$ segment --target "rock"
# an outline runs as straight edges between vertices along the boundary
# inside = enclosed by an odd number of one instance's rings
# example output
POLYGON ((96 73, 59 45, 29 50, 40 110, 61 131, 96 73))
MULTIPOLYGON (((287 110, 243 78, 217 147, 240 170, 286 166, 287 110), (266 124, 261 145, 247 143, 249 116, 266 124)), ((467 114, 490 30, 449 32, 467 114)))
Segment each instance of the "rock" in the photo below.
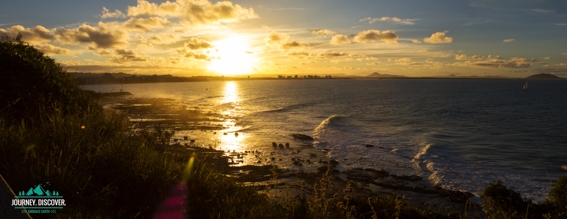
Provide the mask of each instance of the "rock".
POLYGON ((288 148, 290 147, 290 144, 289 143, 285 143, 285 147, 288 148))
POLYGON ((297 140, 306 141, 312 141, 315 140, 311 137, 307 135, 301 134, 292 134, 293 138, 297 140))
POLYGON ((284 145, 280 143, 278 146, 280 147, 278 148, 284 148, 284 145))
POLYGON ((374 145, 368 144, 366 144, 365 147, 374 147, 374 145))
POLYGON ((277 147, 277 143, 273 142, 272 141, 272 146, 275 147, 277 147))
POLYGON ((334 167, 339 164, 339 162, 335 160, 331 160, 330 159, 329 164, 334 167))
POLYGON ((410 181, 417 181, 422 179, 422 177, 416 175, 406 176, 402 176, 392 175, 392 177, 403 180, 410 181))

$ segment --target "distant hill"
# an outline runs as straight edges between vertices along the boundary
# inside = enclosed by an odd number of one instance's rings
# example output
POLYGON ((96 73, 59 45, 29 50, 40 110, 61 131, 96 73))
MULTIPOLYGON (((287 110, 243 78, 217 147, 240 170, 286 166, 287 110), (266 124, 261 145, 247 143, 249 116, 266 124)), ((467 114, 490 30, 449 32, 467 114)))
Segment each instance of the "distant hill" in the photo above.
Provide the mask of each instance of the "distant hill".
POLYGON ((393 75, 385 74, 381 74, 377 72, 373 72, 373 73, 367 76, 368 77, 382 78, 391 77, 395 77, 397 78, 404 77, 406 76, 400 75, 393 75))
POLYGON ((532 75, 526 78, 529 79, 563 79, 555 75, 543 73, 540 74, 538 74, 532 75))

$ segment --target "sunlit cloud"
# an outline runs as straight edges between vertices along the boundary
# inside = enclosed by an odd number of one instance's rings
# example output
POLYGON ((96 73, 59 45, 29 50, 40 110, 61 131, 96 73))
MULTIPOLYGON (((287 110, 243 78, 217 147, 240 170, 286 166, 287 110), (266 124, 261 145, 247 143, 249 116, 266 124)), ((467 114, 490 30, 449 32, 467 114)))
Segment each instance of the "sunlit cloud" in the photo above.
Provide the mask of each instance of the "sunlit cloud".
POLYGON ((147 1, 143 0, 138 0, 136 6, 129 6, 127 10, 127 14, 132 17, 141 16, 150 16, 154 15, 167 16, 173 16, 178 15, 180 10, 179 7, 180 6, 177 2, 173 2, 167 1, 159 5, 155 3, 151 3, 147 1))
POLYGON ((455 59, 460 61, 467 60, 464 62, 454 63, 454 65, 459 66, 476 66, 480 67, 501 68, 526 68, 531 67, 530 62, 537 62, 537 59, 531 59, 516 57, 514 57, 508 60, 502 59, 499 55, 494 56, 490 55, 486 56, 478 55, 469 56, 463 54, 457 55, 455 59))
POLYGON ((504 39, 503 42, 506 43, 514 42, 516 40, 512 38, 513 39, 504 39))
POLYGON ((103 10, 100 16, 102 19, 109 18, 123 18, 127 16, 121 11, 117 9, 113 12, 112 12, 105 7, 103 7, 103 10))
POLYGON ((184 57, 189 58, 204 60, 208 61, 212 60, 210 59, 212 58, 207 55, 202 53, 188 52, 186 53, 185 53, 184 57))
POLYGON ((211 48, 213 47, 212 44, 205 40, 197 37, 192 37, 187 43, 186 41, 184 45, 187 49, 188 48, 191 50, 197 50, 211 48))
POLYGON ((376 30, 369 30, 360 32, 354 37, 353 41, 359 43, 369 43, 378 41, 382 41, 388 44, 397 44, 397 41, 399 37, 396 33, 389 30, 384 31, 376 30))
POLYGON ((288 41, 291 37, 290 35, 283 33, 278 33, 274 31, 272 31, 265 39, 266 44, 270 46, 279 46, 284 43, 288 41))
POLYGON ((326 29, 318 29, 316 30, 311 30, 311 32, 312 34, 325 37, 325 36, 329 36, 337 33, 334 31, 333 31, 326 29))
POLYGON ((123 45, 127 44, 127 40, 128 36, 127 33, 119 28, 115 28, 105 24, 99 21, 99 27, 93 27, 87 24, 83 24, 76 29, 68 29, 62 28, 56 30, 57 34, 57 38, 59 42, 66 44, 91 43, 97 48, 114 48, 123 45))
POLYGON ((341 34, 337 34, 332 37, 330 41, 331 44, 350 44, 351 42, 351 41, 348 37, 348 36, 341 34))
POLYGON ((384 22, 385 21, 403 24, 410 25, 416 24, 413 22, 418 19, 403 19, 396 17, 386 17, 376 18, 368 17, 366 18, 360 19, 359 22, 363 22, 368 21, 369 24, 372 24, 376 22, 380 21, 384 22))
MULTIPOLYGON (((147 37, 147 41, 154 44, 168 44, 173 43, 179 41, 179 36, 171 34, 160 34, 158 35, 149 37, 148 39, 147 37)), ((143 36, 139 36, 142 37, 141 41, 143 41, 143 36)))
POLYGON ((120 63, 136 61, 146 61, 146 58, 138 55, 135 51, 126 49, 115 49, 117 56, 112 57, 110 61, 116 63, 120 63))
POLYGON ((64 48, 54 46, 50 44, 36 44, 38 45, 34 45, 34 47, 47 55, 67 55, 71 54, 71 50, 64 48))
POLYGON ((4 29, 0 27, 0 35, 5 35, 11 38, 15 38, 19 34, 21 34, 23 40, 31 43, 48 42, 54 39, 55 37, 54 33, 54 29, 49 30, 42 26, 38 25, 32 28, 25 28, 20 25, 15 25, 11 27, 4 29))
POLYGON ((160 4, 153 3, 143 0, 138 0, 138 4, 135 6, 129 6, 127 15, 132 17, 147 16, 166 16, 177 17, 191 24, 200 24, 200 25, 225 23, 254 18, 259 18, 252 8, 246 8, 228 1, 217 2, 214 4, 207 0, 178 0, 174 2, 167 1, 160 4))
POLYGON ((418 44, 422 43, 422 41, 417 39, 412 39, 412 42, 418 44))
POLYGON ((289 53, 286 55, 291 56, 311 56, 311 54, 307 52, 291 52, 293 53, 289 53))
POLYGON ((291 41, 293 42, 290 42, 282 44, 282 48, 287 50, 288 49, 302 49, 309 48, 309 44, 304 43, 300 43, 296 41, 291 41))
POLYGON ((125 22, 124 25, 127 28, 131 30, 147 32, 152 30, 154 28, 162 27, 167 26, 171 26, 171 22, 165 18, 159 17, 150 17, 148 18, 132 18, 125 22))
POLYGON ((435 32, 437 33, 433 33, 429 38, 424 38, 423 41, 427 43, 437 44, 442 43, 451 43, 452 41, 452 37, 448 37, 444 34, 447 32, 435 32))

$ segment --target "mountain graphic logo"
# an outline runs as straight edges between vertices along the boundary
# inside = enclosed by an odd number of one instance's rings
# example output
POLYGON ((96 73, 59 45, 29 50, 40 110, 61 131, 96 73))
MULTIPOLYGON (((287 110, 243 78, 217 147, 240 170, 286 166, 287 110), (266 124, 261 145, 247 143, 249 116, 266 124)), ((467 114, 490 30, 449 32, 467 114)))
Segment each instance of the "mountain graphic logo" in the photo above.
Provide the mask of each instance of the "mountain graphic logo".
MULTIPOLYGON (((18 196, 49 196, 47 197, 55 196, 59 196, 59 192, 57 191, 53 191, 45 190, 43 184, 38 184, 40 185, 32 186, 27 192, 25 191, 20 191, 18 194, 18 196)), ((46 182, 47 185, 49 185, 49 182, 46 182)))

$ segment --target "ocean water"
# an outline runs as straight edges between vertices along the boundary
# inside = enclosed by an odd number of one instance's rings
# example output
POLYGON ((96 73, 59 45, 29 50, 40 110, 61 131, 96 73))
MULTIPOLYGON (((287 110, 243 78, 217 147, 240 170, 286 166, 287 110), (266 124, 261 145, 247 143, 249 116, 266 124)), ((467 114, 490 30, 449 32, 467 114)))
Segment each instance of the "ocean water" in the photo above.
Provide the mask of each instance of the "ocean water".
POLYGON ((302 157, 306 159, 335 159, 340 162, 339 169, 359 167, 369 167, 386 170, 399 175, 419 175, 433 183, 449 189, 468 191, 478 195, 487 184, 498 179, 527 198, 539 202, 545 199, 554 181, 562 174, 567 174, 561 165, 567 165, 567 81, 530 81, 529 91, 522 91, 525 80, 493 80, 425 79, 385 80, 323 79, 317 80, 254 80, 112 85, 89 85, 82 88, 103 92, 129 91, 136 97, 151 97, 172 98, 181 101, 189 107, 207 112, 216 112, 224 115, 225 130, 213 133, 202 133, 191 131, 183 133, 218 142, 220 148, 229 151, 257 150, 276 158, 272 161, 251 157, 243 160, 244 164, 262 165, 271 162, 281 167, 313 173, 319 165, 294 166, 289 157, 302 157), (295 141, 291 136, 294 132, 315 137, 315 142, 295 141), (279 150, 272 147, 271 142, 291 144, 290 150, 279 150), (238 131, 238 137, 231 134, 238 131))

